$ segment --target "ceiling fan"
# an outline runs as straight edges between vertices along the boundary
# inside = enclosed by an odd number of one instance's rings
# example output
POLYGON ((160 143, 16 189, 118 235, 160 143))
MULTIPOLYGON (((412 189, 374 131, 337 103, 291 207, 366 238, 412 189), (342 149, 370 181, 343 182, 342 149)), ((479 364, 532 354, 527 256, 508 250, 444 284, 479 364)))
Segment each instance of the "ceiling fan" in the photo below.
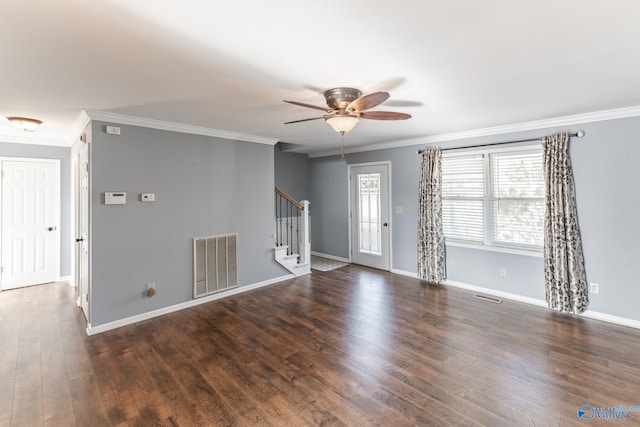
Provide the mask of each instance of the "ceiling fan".
POLYGON ((288 103, 318 110, 325 111, 327 114, 321 117, 310 118, 286 122, 285 124, 297 123, 314 120, 323 119, 337 132, 343 134, 353 129, 360 119, 385 120, 405 120, 411 118, 411 114, 385 111, 366 111, 381 104, 387 100, 390 96, 388 92, 376 92, 363 96, 361 91, 357 89, 345 87, 339 87, 327 90, 323 94, 326 100, 328 107, 322 107, 295 101, 283 101, 288 103))

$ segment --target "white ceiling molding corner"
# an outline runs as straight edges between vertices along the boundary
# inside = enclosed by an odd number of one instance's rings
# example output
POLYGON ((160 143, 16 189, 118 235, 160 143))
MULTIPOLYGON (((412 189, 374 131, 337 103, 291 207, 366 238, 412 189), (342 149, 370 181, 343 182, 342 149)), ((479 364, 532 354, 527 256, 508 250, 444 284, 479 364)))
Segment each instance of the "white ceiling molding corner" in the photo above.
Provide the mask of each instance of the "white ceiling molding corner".
POLYGON ((256 143, 270 145, 275 145, 279 140, 275 138, 271 138, 222 130, 198 126, 158 120, 94 110, 86 110, 86 114, 93 120, 143 127, 174 132, 207 136, 232 140, 256 143))
POLYGON ((41 138, 30 136, 0 135, 0 142, 11 143, 25 144, 34 145, 40 145, 58 147, 64 147, 69 148, 68 140, 53 139, 45 138, 41 138))
MULTIPOLYGON (((422 137, 377 144, 365 145, 344 149, 345 154, 421 145, 427 145, 442 142, 466 139, 470 138, 505 134, 518 132, 573 125, 602 121, 628 118, 640 116, 640 106, 633 106, 624 108, 566 116, 499 126, 422 137)), ((340 149, 308 154, 310 158, 323 157, 342 154, 340 149)))
POLYGON ((82 110, 79 115, 72 127, 72 130, 68 139, 68 146, 72 146, 76 141, 80 139, 82 133, 86 127, 91 121, 91 119, 85 110, 82 110))

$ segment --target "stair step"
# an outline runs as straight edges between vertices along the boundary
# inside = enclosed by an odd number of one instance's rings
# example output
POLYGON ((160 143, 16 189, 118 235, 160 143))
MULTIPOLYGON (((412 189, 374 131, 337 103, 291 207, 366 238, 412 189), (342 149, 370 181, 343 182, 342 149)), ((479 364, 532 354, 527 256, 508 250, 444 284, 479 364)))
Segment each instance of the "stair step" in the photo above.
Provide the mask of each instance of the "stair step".
POLYGON ((294 268, 301 268, 309 266, 309 263, 299 263, 295 265, 294 264, 294 268))
POLYGON ((291 259, 298 258, 299 256, 299 254, 289 254, 291 255, 286 255, 282 258, 285 259, 291 259))

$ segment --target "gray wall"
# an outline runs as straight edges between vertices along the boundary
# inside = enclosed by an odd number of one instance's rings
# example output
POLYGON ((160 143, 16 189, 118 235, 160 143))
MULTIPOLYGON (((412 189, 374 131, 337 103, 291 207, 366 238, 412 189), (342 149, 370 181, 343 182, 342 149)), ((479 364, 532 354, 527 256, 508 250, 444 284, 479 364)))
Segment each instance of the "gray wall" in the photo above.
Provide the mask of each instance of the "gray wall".
POLYGON ((349 258, 348 247, 348 176, 347 165, 341 164, 340 159, 334 156, 330 157, 310 159, 310 186, 311 234, 310 238, 312 251, 344 258, 349 258))
POLYGON ((281 144, 279 143, 274 146, 275 182, 275 186, 282 190, 298 201, 305 200, 309 200, 310 196, 309 179, 309 157, 305 154, 285 152, 280 150, 281 144))
POLYGON ((71 275, 71 234, 72 230, 71 217, 71 178, 70 149, 65 147, 55 147, 36 145, 0 142, 0 156, 7 157, 17 157, 51 159, 56 159, 60 160, 61 209, 60 216, 60 274, 62 277, 71 275))
POLYGON ((121 136, 107 135, 104 131, 105 123, 94 122, 92 128, 92 272, 91 323, 93 327, 112 321, 191 300, 193 278, 192 237, 238 232, 238 279, 241 286, 280 277, 288 273, 273 261, 273 211, 274 165, 273 146, 121 125, 121 136), (127 191, 127 205, 104 205, 104 191, 127 191), (139 202, 139 193, 154 192, 157 198, 154 203, 139 202), (156 282, 157 295, 152 298, 143 296, 148 282, 156 282))
MULTIPOLYGON (((637 194, 640 122, 638 117, 501 135, 474 138, 438 144, 442 148, 508 140, 533 138, 563 130, 573 131, 584 130, 587 136, 580 139, 572 139, 570 151, 574 168, 579 216, 588 282, 600 283, 600 293, 591 297, 589 310, 640 321, 637 303, 640 299, 640 248, 638 241, 640 230, 637 219, 640 203, 637 194)), ((455 267, 447 266, 448 279, 538 299, 544 299, 543 261, 540 257, 510 254, 447 245, 447 258, 455 260, 455 267), (499 273, 501 268, 507 268, 507 278, 502 278, 499 273)), ((415 146, 346 155, 349 164, 388 160, 392 161, 392 207, 403 206, 403 215, 392 214, 392 237, 393 269, 415 273, 417 269, 417 218, 419 157, 415 151, 423 146, 415 146)), ((312 227, 314 231, 313 250, 347 258, 348 250, 347 219, 347 168, 341 168, 339 158, 334 157, 311 159, 310 171, 311 201, 313 205, 312 227)))

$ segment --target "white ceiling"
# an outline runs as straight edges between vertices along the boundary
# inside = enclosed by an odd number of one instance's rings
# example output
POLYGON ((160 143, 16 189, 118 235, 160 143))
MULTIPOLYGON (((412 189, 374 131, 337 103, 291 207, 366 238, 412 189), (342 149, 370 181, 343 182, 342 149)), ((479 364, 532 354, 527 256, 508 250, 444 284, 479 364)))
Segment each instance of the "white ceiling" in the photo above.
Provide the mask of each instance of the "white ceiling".
POLYGON ((592 112, 640 106, 640 2, 629 0, 542 0, 527 2, 508 0, 465 1, 401 0, 386 2, 371 0, 325 0, 319 3, 296 0, 236 0, 228 2, 197 0, 11 0, 4 2, 0 15, 0 117, 20 115, 41 119, 45 123, 35 132, 27 135, 0 118, 0 141, 70 145, 82 121, 84 109, 253 135, 306 146, 301 150, 310 153, 334 149, 340 145, 340 137, 322 120, 286 125, 286 121, 322 116, 322 112, 283 103, 284 99, 324 106, 323 90, 338 86, 356 87, 367 93, 383 89, 391 93, 391 99, 376 109, 412 113, 410 121, 362 121, 344 138, 347 148, 592 112))

